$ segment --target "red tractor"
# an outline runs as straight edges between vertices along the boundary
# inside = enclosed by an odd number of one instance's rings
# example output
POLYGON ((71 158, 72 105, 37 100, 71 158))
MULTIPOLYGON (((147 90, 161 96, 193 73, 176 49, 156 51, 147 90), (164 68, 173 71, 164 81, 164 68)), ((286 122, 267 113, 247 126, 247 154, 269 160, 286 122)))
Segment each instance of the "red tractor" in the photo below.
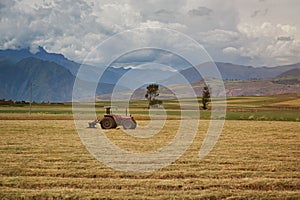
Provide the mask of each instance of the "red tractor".
POLYGON ((127 109, 126 112, 126 116, 112 114, 111 111, 112 106, 105 106, 104 108, 106 109, 106 113, 102 119, 97 121, 100 123, 102 129, 112 129, 117 127, 118 126, 123 126, 124 129, 135 129, 137 125, 137 124, 133 116, 129 115, 128 117, 127 114, 127 109))

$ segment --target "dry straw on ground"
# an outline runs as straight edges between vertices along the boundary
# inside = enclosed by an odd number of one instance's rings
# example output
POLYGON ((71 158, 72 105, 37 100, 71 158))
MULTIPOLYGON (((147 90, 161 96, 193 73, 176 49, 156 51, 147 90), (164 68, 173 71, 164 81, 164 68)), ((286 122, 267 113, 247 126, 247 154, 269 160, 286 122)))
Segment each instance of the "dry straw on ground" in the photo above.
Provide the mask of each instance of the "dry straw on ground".
MULTIPOLYGON (((119 172, 109 168, 94 159, 83 146, 75 130, 73 120, 0 120, 0 199, 60 199, 64 198, 77 199, 105 198, 110 199, 197 199, 203 198, 214 199, 228 198, 237 199, 251 198, 258 199, 295 199, 300 198, 300 172, 299 168, 300 156, 300 127, 298 122, 226 121, 223 133, 213 151, 203 160, 198 160, 198 153, 208 125, 208 121, 201 121, 198 133, 192 145, 181 158, 171 165, 158 171, 147 173, 131 173, 119 172)), ((155 140, 139 139, 134 139, 123 133, 121 129, 106 131, 107 136, 115 143, 128 150, 141 151, 150 150, 165 144, 165 141, 173 137, 173 131, 168 126, 176 127, 179 122, 171 119, 162 133, 158 134, 155 140)))

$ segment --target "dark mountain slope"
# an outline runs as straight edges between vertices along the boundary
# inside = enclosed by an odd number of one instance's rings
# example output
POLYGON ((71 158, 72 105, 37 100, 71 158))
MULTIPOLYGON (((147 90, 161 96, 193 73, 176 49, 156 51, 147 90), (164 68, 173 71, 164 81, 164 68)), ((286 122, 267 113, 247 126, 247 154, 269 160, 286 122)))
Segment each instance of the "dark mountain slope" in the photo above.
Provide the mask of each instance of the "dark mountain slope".
POLYGON ((34 101, 60 101, 71 100, 72 88, 74 81, 74 76, 66 69, 55 63, 51 62, 44 61, 34 58, 26 58, 12 66, 4 65, 2 62, 0 66, 1 75, 0 84, 2 85, 1 90, 1 98, 11 99, 16 100, 29 100, 30 83, 33 83, 33 93, 34 101))
POLYGON ((293 69, 292 69, 285 72, 279 75, 278 77, 282 77, 295 76, 300 76, 300 69, 295 69, 297 68, 293 69))
MULTIPOLYGON (((3 60, 10 63, 15 64, 26 58, 35 58, 41 60, 50 62, 54 62, 59 65, 67 69, 76 77, 78 70, 81 66, 81 64, 67 59, 64 55, 55 53, 50 53, 46 51, 40 46, 37 53, 31 53, 29 48, 22 49, 18 50, 0 50, 0 61, 3 60)), ((108 67, 105 71, 100 81, 101 83, 115 84, 121 76, 130 69, 108 67)), ((88 81, 93 80, 99 79, 101 77, 96 77, 98 67, 105 67, 103 66, 98 66, 84 65, 85 69, 86 67, 87 74, 81 74, 80 79, 88 81)))
POLYGON ((80 66, 80 64, 70 60, 66 58, 61 54, 51 53, 46 52, 42 47, 39 47, 37 53, 31 53, 29 48, 22 49, 18 50, 0 50, 0 57, 5 59, 15 64, 26 58, 30 58, 30 57, 46 61, 53 62, 57 63, 57 64, 62 66, 69 70, 72 74, 76 74, 80 66))
MULTIPOLYGON (((30 57, 22 60, 15 64, 13 64, 6 60, 0 60, 0 98, 10 99, 17 100, 29 100, 30 93, 30 83, 33 83, 33 101, 49 101, 53 102, 62 101, 72 101, 72 93, 75 77, 70 71, 59 65, 54 62, 50 62, 30 57)), ((115 85, 113 84, 102 83, 98 85, 96 92, 96 95, 107 94, 112 92, 115 85)), ((85 81, 83 81, 86 86, 89 87, 89 85, 96 84, 85 81)), ((124 92, 128 89, 124 88, 124 92)))

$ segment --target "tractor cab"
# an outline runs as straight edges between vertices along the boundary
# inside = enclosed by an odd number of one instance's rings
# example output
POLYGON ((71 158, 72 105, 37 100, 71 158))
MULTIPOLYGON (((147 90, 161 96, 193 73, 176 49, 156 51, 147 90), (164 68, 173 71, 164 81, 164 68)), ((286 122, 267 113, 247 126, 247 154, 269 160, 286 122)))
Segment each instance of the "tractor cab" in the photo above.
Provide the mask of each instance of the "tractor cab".
POLYGON ((113 106, 104 106, 104 107, 106 110, 106 114, 108 115, 112 114, 111 108, 112 110, 113 106))

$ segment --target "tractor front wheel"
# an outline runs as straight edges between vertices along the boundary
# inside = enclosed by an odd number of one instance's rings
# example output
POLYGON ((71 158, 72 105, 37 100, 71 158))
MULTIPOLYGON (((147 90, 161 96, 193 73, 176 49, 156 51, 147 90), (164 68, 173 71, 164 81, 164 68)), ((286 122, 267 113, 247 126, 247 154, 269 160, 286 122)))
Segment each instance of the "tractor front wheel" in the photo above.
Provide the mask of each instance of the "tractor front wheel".
POLYGON ((123 128, 126 130, 127 129, 135 129, 136 128, 136 124, 132 121, 130 120, 125 120, 124 122, 123 120, 122 126, 123 124, 123 128))
POLYGON ((100 123, 103 130, 104 129, 108 129, 115 128, 115 123, 114 119, 113 119, 110 117, 104 117, 101 121, 100 123))

